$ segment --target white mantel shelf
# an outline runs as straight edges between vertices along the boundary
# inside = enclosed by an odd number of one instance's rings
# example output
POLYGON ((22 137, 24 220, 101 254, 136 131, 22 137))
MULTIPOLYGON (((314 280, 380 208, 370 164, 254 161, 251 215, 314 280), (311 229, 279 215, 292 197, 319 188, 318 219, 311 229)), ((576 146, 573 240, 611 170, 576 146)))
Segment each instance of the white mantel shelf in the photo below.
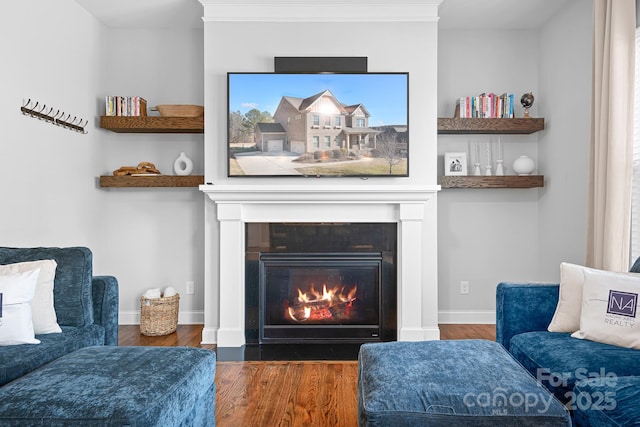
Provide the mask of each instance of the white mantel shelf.
POLYGON ((207 184, 199 187, 209 198, 217 203, 324 203, 328 202, 341 203, 390 203, 402 201, 403 203, 420 202, 425 202, 442 188, 438 185, 425 186, 407 185, 305 185, 223 185, 207 184))

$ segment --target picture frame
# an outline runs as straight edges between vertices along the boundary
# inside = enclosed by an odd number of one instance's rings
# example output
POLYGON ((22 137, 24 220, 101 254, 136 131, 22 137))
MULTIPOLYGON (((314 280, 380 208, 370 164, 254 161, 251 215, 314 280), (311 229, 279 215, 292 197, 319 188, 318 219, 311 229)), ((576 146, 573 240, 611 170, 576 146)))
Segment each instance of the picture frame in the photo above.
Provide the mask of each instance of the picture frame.
POLYGON ((444 154, 444 176, 468 176, 467 156, 467 152, 448 152, 444 154))

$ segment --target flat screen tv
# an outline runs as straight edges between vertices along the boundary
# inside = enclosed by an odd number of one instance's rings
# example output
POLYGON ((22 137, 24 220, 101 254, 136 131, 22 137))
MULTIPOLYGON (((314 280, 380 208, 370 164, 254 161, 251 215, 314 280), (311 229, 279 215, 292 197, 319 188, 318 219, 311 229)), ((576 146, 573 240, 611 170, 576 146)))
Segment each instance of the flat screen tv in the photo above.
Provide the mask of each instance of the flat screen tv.
POLYGON ((409 139, 408 117, 409 97, 409 75, 405 72, 331 73, 268 73, 228 72, 228 177, 408 177, 409 139))

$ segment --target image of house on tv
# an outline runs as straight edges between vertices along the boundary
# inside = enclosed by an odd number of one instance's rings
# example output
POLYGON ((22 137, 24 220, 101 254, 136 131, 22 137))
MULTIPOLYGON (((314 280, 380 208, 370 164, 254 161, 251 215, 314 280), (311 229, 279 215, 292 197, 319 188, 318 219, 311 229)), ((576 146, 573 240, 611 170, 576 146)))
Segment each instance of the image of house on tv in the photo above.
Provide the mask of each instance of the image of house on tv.
MULTIPOLYGON (((306 98, 283 96, 273 116, 274 122, 270 123, 258 122, 255 128, 255 139, 256 149, 264 152, 285 151, 299 154, 339 149, 362 154, 374 150, 381 133, 406 133, 406 127, 402 128, 387 126, 376 128, 369 127, 370 114, 363 104, 344 105, 328 90, 306 98)), ((396 136, 402 140, 402 135, 396 136)))

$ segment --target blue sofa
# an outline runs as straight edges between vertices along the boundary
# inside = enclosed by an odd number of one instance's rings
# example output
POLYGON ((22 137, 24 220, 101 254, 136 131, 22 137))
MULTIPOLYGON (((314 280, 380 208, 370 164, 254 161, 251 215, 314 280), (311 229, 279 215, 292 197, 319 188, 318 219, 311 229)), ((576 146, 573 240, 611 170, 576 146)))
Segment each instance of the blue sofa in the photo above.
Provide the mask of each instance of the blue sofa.
POLYGON ((117 346, 118 336, 118 282, 113 276, 92 276, 92 253, 88 248, 80 247, 56 248, 18 248, 0 247, 0 264, 6 264, 47 259, 54 259, 57 263, 54 285, 54 306, 58 322, 63 332, 46 334, 36 336, 42 343, 7 346, 0 346, 0 387, 52 361, 81 348, 92 346, 117 346))
MULTIPOLYGON (((571 337, 569 333, 548 332, 547 328, 555 312, 559 296, 559 284, 511 283, 500 283, 497 288, 496 299, 496 340, 506 348, 517 361, 521 364, 571 410, 574 426, 625 426, 640 425, 640 350, 629 349, 571 337)), ((631 269, 638 273, 639 263, 631 269)))
POLYGON ((0 346, 0 426, 158 426, 215 426, 215 381, 216 359, 214 351, 199 348, 171 347, 118 346, 118 283, 113 276, 92 276, 92 252, 84 247, 59 248, 0 248, 0 264, 49 259, 57 261, 54 283, 54 308, 62 333, 35 335, 42 343, 0 346))

